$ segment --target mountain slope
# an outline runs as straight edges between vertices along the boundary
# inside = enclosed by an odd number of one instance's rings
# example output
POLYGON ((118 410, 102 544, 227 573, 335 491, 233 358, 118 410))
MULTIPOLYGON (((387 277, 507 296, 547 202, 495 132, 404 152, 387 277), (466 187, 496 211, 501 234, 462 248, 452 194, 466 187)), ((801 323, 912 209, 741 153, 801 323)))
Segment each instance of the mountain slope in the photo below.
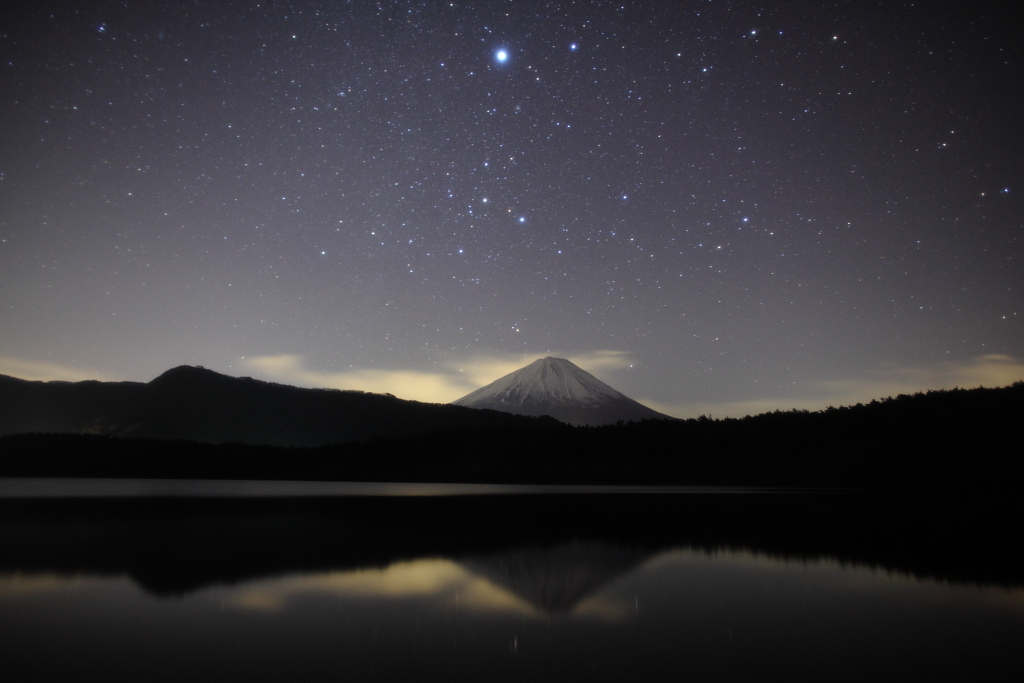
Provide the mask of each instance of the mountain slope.
POLYGON ((547 357, 538 360, 483 387, 453 402, 453 405, 496 410, 520 415, 535 416, 546 415, 574 425, 596 425, 613 424, 619 421, 637 421, 645 419, 672 419, 631 399, 565 359, 547 357))
POLYGON ((181 439, 215 443, 229 442, 289 446, 312 446, 388 436, 411 436, 430 432, 532 425, 536 422, 492 412, 484 413, 454 406, 403 400, 389 395, 322 389, 306 389, 223 375, 200 367, 180 366, 167 371, 149 383, 127 382, 37 382, 0 375, 0 435, 31 432, 92 433, 141 438, 181 439))

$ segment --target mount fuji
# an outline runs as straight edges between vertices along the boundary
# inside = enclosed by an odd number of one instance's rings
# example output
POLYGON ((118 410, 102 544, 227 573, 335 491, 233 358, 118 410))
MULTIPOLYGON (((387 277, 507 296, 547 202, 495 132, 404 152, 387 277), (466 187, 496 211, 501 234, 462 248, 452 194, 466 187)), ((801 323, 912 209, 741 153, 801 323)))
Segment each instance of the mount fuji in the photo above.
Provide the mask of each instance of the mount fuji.
POLYGON ((521 415, 536 416, 546 415, 576 426, 587 425, 595 426, 616 423, 620 421, 638 421, 646 419, 673 419, 668 416, 657 412, 624 395, 566 359, 547 357, 535 361, 453 402, 454 405, 489 409, 521 415))

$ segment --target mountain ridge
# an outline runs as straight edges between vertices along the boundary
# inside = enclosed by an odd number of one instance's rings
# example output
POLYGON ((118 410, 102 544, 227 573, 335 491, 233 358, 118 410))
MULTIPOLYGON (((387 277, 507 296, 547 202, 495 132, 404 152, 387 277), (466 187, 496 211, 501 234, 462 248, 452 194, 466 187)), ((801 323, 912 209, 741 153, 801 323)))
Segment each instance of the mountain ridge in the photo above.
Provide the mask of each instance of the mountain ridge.
POLYGON ((0 435, 32 432, 104 434, 138 438, 181 439, 199 442, 286 446, 313 446, 391 436, 408 436, 447 431, 517 426, 532 427, 537 423, 494 412, 483 414, 461 407, 404 400, 391 395, 349 390, 300 388, 244 377, 230 377, 202 367, 176 366, 148 382, 38 382, 0 375, 0 435))

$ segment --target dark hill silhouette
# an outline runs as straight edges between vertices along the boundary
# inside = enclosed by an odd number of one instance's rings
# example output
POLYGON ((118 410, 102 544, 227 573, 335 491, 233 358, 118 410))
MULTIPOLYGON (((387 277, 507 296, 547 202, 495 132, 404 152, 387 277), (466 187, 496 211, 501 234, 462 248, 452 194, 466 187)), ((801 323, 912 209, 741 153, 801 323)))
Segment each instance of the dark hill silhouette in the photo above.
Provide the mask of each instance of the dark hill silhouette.
MULTIPOLYGON (((0 437, 0 476, 208 478, 379 481, 647 484, 767 486, 882 487, 929 486, 1017 490, 1024 479, 1024 459, 1019 456, 1020 417, 1024 412, 1024 381, 1005 388, 939 391, 814 412, 777 412, 739 419, 650 420, 598 427, 572 427, 548 418, 527 418, 481 410, 471 414, 521 420, 499 428, 464 428, 441 431, 457 421, 429 423, 430 433, 409 433, 423 424, 412 421, 389 430, 387 437, 308 448, 203 443, 183 440, 113 437, 97 434, 11 434, 0 437)), ((416 417, 415 404, 377 396, 385 408, 393 401, 416 417)), ((161 408, 181 420, 188 418, 191 406, 161 408)), ((0 400, 0 422, 8 419, 7 408, 22 406, 0 400)), ((361 410, 373 411, 375 404, 362 404, 361 410)), ((64 385, 65 389, 82 390, 80 385, 64 385)), ((314 427, 314 415, 302 415, 314 427)), ((310 390, 293 390, 302 398, 310 390)))
POLYGON ((311 446, 361 440, 379 436, 411 436, 438 431, 535 426, 540 421, 492 411, 480 411, 454 406, 403 400, 387 394, 291 387, 248 378, 234 378, 200 367, 181 366, 169 370, 148 383, 124 382, 35 382, 0 375, 0 435, 36 432, 59 433, 88 433, 137 438, 180 439, 200 442, 262 444, 282 446, 311 446))

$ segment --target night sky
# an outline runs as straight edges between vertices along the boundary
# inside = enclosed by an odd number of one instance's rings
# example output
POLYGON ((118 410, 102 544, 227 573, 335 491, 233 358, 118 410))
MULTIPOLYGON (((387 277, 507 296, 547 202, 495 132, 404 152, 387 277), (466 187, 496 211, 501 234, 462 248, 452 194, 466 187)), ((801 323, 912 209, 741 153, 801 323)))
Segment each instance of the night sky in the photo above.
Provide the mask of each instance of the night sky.
POLYGON ((182 2, 43 2, 0 15, 0 373, 33 379, 149 379, 183 362, 289 384, 387 391, 404 398, 448 402, 542 355, 566 356, 626 394, 672 415, 738 415, 770 409, 838 405, 922 389, 1003 384, 1024 378, 1024 125, 1023 10, 1008 3, 784 2, 182 2))

